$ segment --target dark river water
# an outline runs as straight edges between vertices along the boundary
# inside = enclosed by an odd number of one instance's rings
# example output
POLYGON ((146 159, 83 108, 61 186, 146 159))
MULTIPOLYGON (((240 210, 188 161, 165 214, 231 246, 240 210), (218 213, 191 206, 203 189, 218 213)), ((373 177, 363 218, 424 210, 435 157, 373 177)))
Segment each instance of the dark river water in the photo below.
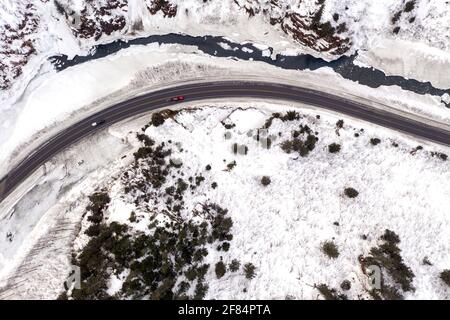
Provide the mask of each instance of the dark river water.
MULTIPOLYGON (((177 44, 195 46, 203 52, 212 56, 223 57, 233 57, 238 59, 260 61, 285 69, 302 70, 315 70, 324 67, 329 67, 346 79, 348 79, 373 88, 384 86, 396 85, 405 90, 414 92, 420 94, 429 94, 437 96, 441 96, 446 93, 450 94, 450 89, 442 89, 434 87, 430 82, 423 82, 398 76, 388 76, 378 69, 360 67, 354 64, 355 55, 348 57, 342 57, 334 61, 328 62, 320 58, 316 58, 310 55, 306 54, 295 56, 286 56, 278 54, 274 60, 271 57, 263 56, 262 51, 251 44, 240 44, 232 42, 222 37, 210 36, 193 36, 182 34, 168 34, 164 35, 156 35, 125 41, 119 40, 106 44, 97 46, 93 49, 91 54, 84 56, 76 56, 72 59, 68 59, 65 55, 56 56, 49 58, 57 70, 63 70, 69 67, 91 60, 101 58, 125 48, 137 45, 144 45, 152 43, 169 44, 177 44), (233 48, 237 48, 240 50, 224 49, 219 43, 224 43, 233 48), (243 48, 251 49, 253 52, 248 52, 242 51, 243 48)), ((268 49, 273 52, 272 48, 268 49)))

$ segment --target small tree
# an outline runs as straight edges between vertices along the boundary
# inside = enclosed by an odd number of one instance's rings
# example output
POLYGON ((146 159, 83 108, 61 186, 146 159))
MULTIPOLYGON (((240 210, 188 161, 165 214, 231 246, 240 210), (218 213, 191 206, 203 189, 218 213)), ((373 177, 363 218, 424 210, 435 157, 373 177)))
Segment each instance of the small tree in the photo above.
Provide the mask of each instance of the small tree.
POLYGON ((415 6, 415 2, 416 2, 415 0, 411 0, 406 3, 404 8, 404 12, 409 12, 413 10, 415 6))
POLYGON ((371 138, 370 141, 371 144, 373 145, 377 145, 382 141, 378 138, 371 138))
POLYGON ((230 271, 235 272, 240 269, 240 263, 237 259, 233 259, 229 266, 230 271))
POLYGON ((440 274, 440 276, 441 280, 449 286, 450 286, 450 269, 447 269, 443 271, 440 274))
POLYGON ((340 151, 341 149, 341 145, 339 144, 333 143, 328 146, 328 149, 331 154, 332 153, 336 153, 340 151))
POLYGON ((271 183, 271 179, 267 176, 263 176, 261 179, 261 184, 264 186, 266 186, 270 184, 271 183))
POLYGON ((298 112, 291 110, 293 111, 287 111, 286 114, 281 117, 281 120, 284 121, 292 121, 300 119, 300 114, 299 116, 298 112))
POLYGON ((330 288, 328 285, 324 284, 319 284, 321 285, 315 285, 315 288, 318 290, 325 300, 347 300, 347 296, 343 294, 338 294, 338 292, 334 289, 330 288))
POLYGON ((227 171, 231 171, 237 164, 236 161, 233 161, 227 164, 227 171))
POLYGON ((293 146, 293 142, 289 140, 284 141, 281 145, 281 148, 284 152, 289 154, 290 153, 292 152, 293 146))
POLYGON ((219 261, 215 266, 215 272, 218 279, 222 278, 226 272, 226 268, 225 264, 221 261, 219 261))
POLYGON ((136 136, 139 141, 145 143, 143 144, 147 147, 153 146, 155 143, 155 141, 145 134, 139 133, 138 132, 136 136))
POLYGON ((202 281, 198 281, 198 282, 195 288, 194 297, 195 300, 203 300, 209 288, 207 284, 206 284, 202 281))
POLYGON ((308 134, 307 138, 304 144, 307 148, 310 151, 314 150, 316 144, 318 140, 319 139, 315 136, 311 134, 308 134))
POLYGON ((225 252, 229 251, 230 245, 230 243, 228 242, 223 242, 221 246, 221 250, 225 251, 225 252))
POLYGON ((326 241, 322 246, 322 251, 329 257, 334 259, 338 257, 339 256, 339 252, 337 246, 331 241, 326 241))
POLYGON ((341 284, 340 286, 342 290, 347 291, 351 289, 351 282, 348 280, 344 280, 341 284))
POLYGON ((356 198, 359 194, 359 192, 353 188, 351 187, 347 188, 345 188, 344 192, 347 197, 352 198, 356 198))
POLYGON ((136 219, 136 214, 133 210, 130 214, 129 221, 133 223, 134 222, 136 222, 137 218, 136 219))
POLYGON ((165 122, 164 116, 160 114, 162 113, 153 113, 152 116, 151 122, 153 126, 157 127, 161 125, 165 122))
POLYGON ((248 263, 244 265, 244 267, 245 277, 250 280, 251 278, 252 280, 255 276, 255 270, 256 270, 255 266, 251 263, 248 263))
POLYGON ((197 275, 197 271, 196 269, 191 267, 191 268, 186 271, 185 274, 186 278, 190 281, 192 281, 196 278, 198 274, 197 275))

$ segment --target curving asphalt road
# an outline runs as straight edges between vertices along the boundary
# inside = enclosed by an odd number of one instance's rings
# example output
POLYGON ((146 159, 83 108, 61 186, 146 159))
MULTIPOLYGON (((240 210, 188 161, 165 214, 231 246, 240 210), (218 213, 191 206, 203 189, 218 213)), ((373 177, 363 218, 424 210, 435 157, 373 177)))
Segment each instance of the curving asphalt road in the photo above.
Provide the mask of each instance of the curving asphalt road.
POLYGON ((366 105, 326 93, 290 85, 261 82, 235 81, 218 81, 214 82, 183 85, 146 94, 107 108, 79 122, 60 132, 37 148, 5 176, 0 181, 0 201, 6 198, 17 186, 42 165, 64 149, 85 137, 106 126, 133 116, 156 109, 167 107, 177 102, 170 102, 171 96, 184 95, 187 101, 192 101, 216 98, 263 98, 297 102, 335 111, 350 116, 411 135, 446 145, 450 145, 450 131, 439 128, 392 113, 374 109, 366 105), (92 127, 92 121, 106 120, 105 124, 97 127, 92 127))

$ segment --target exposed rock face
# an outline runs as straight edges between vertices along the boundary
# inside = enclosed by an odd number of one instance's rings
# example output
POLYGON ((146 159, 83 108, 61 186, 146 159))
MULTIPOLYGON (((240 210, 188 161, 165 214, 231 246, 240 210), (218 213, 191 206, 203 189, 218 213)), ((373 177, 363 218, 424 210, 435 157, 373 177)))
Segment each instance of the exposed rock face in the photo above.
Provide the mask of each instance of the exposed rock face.
MULTIPOLYGON (((74 52, 71 48, 78 45, 84 49, 101 41, 105 42, 140 32, 147 34, 158 32, 173 32, 190 33, 190 28, 216 34, 222 25, 224 37, 234 32, 247 35, 246 30, 240 30, 243 24, 258 31, 260 26, 266 30, 273 27, 275 36, 266 41, 269 46, 286 39, 302 48, 330 60, 363 49, 371 49, 383 38, 421 42, 440 49, 448 50, 450 41, 449 4, 443 1, 413 0, 404 1, 392 0, 369 1, 335 0, 88 0, 3 0, 0 4, 0 13, 2 17, 0 24, 0 90, 7 90, 20 75, 29 72, 23 70, 33 56, 46 56, 50 54, 74 52), (69 34, 74 35, 75 45, 65 43, 73 41, 69 34)), ((249 40, 254 40, 249 32, 249 40)))
POLYGON ((310 48, 318 52, 328 53, 334 55, 343 55, 351 48, 351 40, 345 36, 347 29, 345 22, 337 24, 339 19, 337 15, 334 21, 335 27, 330 21, 322 22, 322 17, 325 6, 325 1, 318 1, 312 11, 299 12, 298 8, 289 6, 286 1, 280 0, 272 0, 263 4, 258 1, 247 0, 242 4, 243 1, 238 0, 234 0, 236 4, 248 13, 250 17, 258 14, 262 14, 268 17, 270 24, 275 26, 279 25, 283 31, 302 45, 310 48))
POLYGON ((85 2, 81 10, 76 10, 70 5, 70 1, 64 4, 62 0, 55 0, 55 5, 59 13, 64 16, 74 35, 82 39, 93 38, 97 41, 103 34, 110 35, 116 31, 124 29, 127 23, 126 18, 126 13, 128 10, 128 0, 102 0, 85 2))
POLYGON ((16 4, 15 8, 8 8, 8 3, 0 4, 0 11, 14 10, 15 19, 1 19, 0 24, 0 91, 9 88, 11 82, 22 74, 22 69, 31 57, 36 54, 35 43, 33 35, 36 31, 40 22, 36 14, 36 8, 34 4, 25 2, 16 4))

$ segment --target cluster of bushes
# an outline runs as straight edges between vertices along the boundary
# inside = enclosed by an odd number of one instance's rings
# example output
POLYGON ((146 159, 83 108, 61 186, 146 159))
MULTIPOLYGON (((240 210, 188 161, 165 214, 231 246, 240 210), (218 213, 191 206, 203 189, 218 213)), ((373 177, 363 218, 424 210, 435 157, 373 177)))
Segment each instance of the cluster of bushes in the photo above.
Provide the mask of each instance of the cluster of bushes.
POLYGON ((108 193, 101 191, 102 192, 97 192, 89 196, 90 203, 86 208, 87 212, 91 212, 91 213, 90 217, 89 215, 87 220, 95 224, 101 222, 103 218, 103 214, 104 210, 110 201, 111 200, 108 194, 108 193))
POLYGON ((274 119, 279 119, 284 122, 288 121, 292 121, 301 119, 301 115, 296 111, 292 110, 291 111, 287 111, 285 114, 277 113, 273 113, 266 121, 264 125, 265 130, 266 129, 270 128, 274 119))
MULTIPOLYGON (((403 13, 409 13, 413 11, 415 7, 416 1, 417 0, 410 0, 406 2, 405 3, 403 9, 398 10, 393 16, 391 19, 391 24, 395 25, 399 22, 401 17, 403 13)), ((395 26, 393 30, 393 33, 398 34, 400 30, 400 26, 395 26)), ((415 20, 415 16, 411 16, 408 21, 412 24, 415 20)))
POLYGON ((146 158, 152 154, 153 150, 151 147, 143 146, 145 147, 140 147, 137 151, 133 153, 133 155, 136 161, 140 159, 142 159, 146 158))
MULTIPOLYGON (((244 274, 246 279, 250 280, 254 278, 256 275, 256 267, 251 263, 246 263, 243 268, 244 274)), ((218 279, 222 278, 225 274, 227 270, 227 266, 224 264, 222 260, 220 260, 215 266, 215 272, 216 276, 218 279)), ((240 268, 240 263, 237 259, 233 259, 231 263, 229 264, 228 268, 231 272, 235 272, 239 270, 240 268)))
POLYGON ((95 299, 112 299, 107 292, 107 286, 111 271, 112 265, 119 270, 123 269, 122 263, 126 264, 132 253, 130 251, 130 237, 127 233, 128 227, 114 222, 108 225, 104 223, 96 224, 92 225, 86 232, 91 237, 88 243, 79 254, 73 258, 72 264, 80 267, 81 275, 81 289, 73 289, 70 297, 77 300, 86 299, 90 300, 95 299), (115 259, 114 265, 110 261, 110 255, 114 255, 115 259), (87 231, 92 228, 95 228, 95 233, 87 231))
MULTIPOLYGON (((346 294, 341 293, 337 290, 333 288, 330 288, 328 285, 324 284, 318 284, 320 285, 315 285, 315 287, 319 292, 325 300, 347 300, 348 298, 346 294)), ((349 280, 345 280, 340 284, 340 287, 343 291, 347 291, 351 289, 351 283, 349 280)))
POLYGON ((344 294, 340 293, 335 289, 329 287, 328 285, 324 284, 318 284, 320 285, 316 285, 315 287, 323 297, 326 300, 346 300, 349 298, 344 294))
POLYGON ((381 144, 381 140, 378 138, 371 138, 370 141, 371 144, 374 145, 374 146, 379 144, 380 142, 381 144))
MULTIPOLYGON (((204 257, 208 255, 207 246, 214 243, 223 243, 232 239, 231 229, 233 220, 226 216, 228 211, 215 204, 204 205, 204 210, 198 214, 205 218, 202 222, 194 222, 190 220, 173 219, 169 222, 162 223, 155 220, 148 226, 149 234, 129 230, 128 226, 114 222, 107 224, 102 221, 91 225, 88 230, 95 228, 96 232, 86 231, 90 236, 90 240, 80 253, 73 256, 73 264, 79 266, 81 271, 81 289, 73 289, 68 296, 74 299, 96 299, 127 298, 138 299, 148 297, 152 299, 203 299, 209 287, 205 282, 205 276, 209 268, 208 264, 203 263, 204 257), (126 269, 131 270, 120 291, 113 298, 107 294, 107 283, 112 274, 118 275, 126 269)), ((224 276, 226 268, 222 261, 216 265, 216 275, 224 276)), ((239 263, 234 260, 230 266, 230 270, 234 270, 239 263)), ((245 272, 254 272, 254 269, 245 272)))
MULTIPOLYGON (((135 154, 135 162, 121 175, 121 180, 126 189, 126 193, 133 198, 136 205, 141 205, 140 210, 151 210, 152 201, 156 204, 162 199, 166 201, 166 208, 153 213, 149 212, 151 222, 146 233, 138 231, 124 224, 108 223, 103 218, 105 209, 110 201, 108 193, 98 192, 90 196, 90 203, 87 208, 91 214, 87 219, 92 223, 85 232, 90 238, 86 246, 79 252, 73 253, 73 264, 80 267, 82 284, 80 289, 70 290, 60 297, 79 299, 142 298, 161 299, 202 299, 207 292, 208 288, 205 278, 210 266, 203 261, 210 247, 220 251, 228 252, 232 238, 231 230, 233 223, 226 210, 215 204, 203 204, 202 209, 193 211, 195 219, 189 220, 180 212, 184 207, 183 195, 188 190, 199 186, 206 180, 201 174, 184 180, 178 166, 173 164, 167 158, 171 153, 164 142, 158 145, 149 137, 141 133, 136 136, 143 144, 135 154), (108 295, 108 284, 111 276, 120 274, 125 270, 130 271, 121 289, 114 297, 108 295), (168 219, 155 219, 163 213, 168 219), (174 182, 167 185, 167 181, 174 182)), ((216 275, 222 277, 228 269, 222 260, 215 267, 216 275)), ((256 269, 250 264, 244 267, 243 272, 247 278, 253 278, 256 269)), ((231 272, 236 272, 240 266, 239 261, 234 260, 227 266, 231 272)), ((137 221, 136 212, 131 212, 129 219, 130 224, 137 221)), ((153 115, 153 120, 158 123, 158 116, 153 115)), ((211 170, 211 166, 207 165, 206 170, 211 170)), ((230 169, 234 166, 235 162, 230 165, 230 169)))
POLYGON ((448 159, 448 155, 444 153, 436 152, 431 152, 431 154, 434 158, 435 156, 439 158, 443 161, 446 161, 448 159))
POLYGON ((140 147, 134 155, 136 162, 140 159, 144 160, 138 166, 136 163, 136 167, 140 173, 142 178, 144 178, 140 180, 143 184, 150 183, 153 188, 159 188, 165 183, 171 167, 179 167, 179 165, 175 165, 169 161, 165 159, 171 155, 171 149, 165 149, 163 143, 154 148, 152 147, 140 147))
POLYGON ((375 299, 381 299, 394 300, 403 299, 403 292, 414 291, 412 283, 415 275, 409 267, 405 265, 401 256, 401 251, 398 246, 400 240, 397 234, 390 230, 385 230, 385 232, 379 239, 382 243, 377 247, 371 248, 368 256, 360 256, 359 259, 362 270, 366 273, 369 266, 377 266, 382 270, 381 279, 381 288, 372 288, 369 294, 375 299), (386 278, 390 279, 392 284, 388 284, 386 278))
POLYGON ((157 127, 163 124, 164 124, 165 120, 171 118, 173 119, 178 113, 180 111, 176 110, 174 110, 166 109, 158 112, 154 112, 152 115, 150 123, 149 123, 142 128, 142 131, 145 132, 145 131, 149 126, 153 126, 157 127))
MULTIPOLYGON (((281 149, 287 153, 298 152, 300 156, 305 157, 315 148, 318 138, 307 125, 299 124, 299 130, 295 130, 291 133, 292 139, 281 142, 281 149)), ((298 112, 294 111, 288 111, 283 114, 277 113, 273 113, 270 118, 267 119, 263 128, 265 130, 271 127, 274 119, 278 119, 284 122, 291 121, 300 120, 302 117, 298 112)), ((272 139, 269 139, 268 147, 269 149, 272 139)))
MULTIPOLYGON (((165 147, 172 142, 163 143, 156 145, 152 139, 144 134, 138 134, 137 138, 142 142, 142 146, 134 153, 135 162, 129 169, 122 174, 121 179, 124 186, 124 192, 135 197, 135 204, 145 203, 149 201, 154 194, 157 199, 160 195, 156 196, 155 192, 167 182, 167 178, 174 169, 179 169, 183 164, 175 159, 169 158, 172 153, 172 149, 165 147)), ((182 187, 184 181, 178 183, 179 187, 174 194, 177 193, 179 195, 187 189, 182 187)), ((197 185, 201 182, 196 181, 197 185)), ((170 187, 165 190, 170 190, 170 187)))
POLYGON ((145 134, 141 133, 137 133, 137 135, 136 136, 139 141, 143 143, 145 147, 150 147, 154 145, 155 143, 155 141, 145 134))
POLYGON ((284 141, 281 145, 282 150, 287 153, 296 152, 302 157, 306 157, 310 152, 314 150, 318 139, 307 125, 300 125, 300 130, 294 130, 292 133, 292 139, 284 141), (306 139, 303 140, 304 135, 306 135, 306 139))
MULTIPOLYGON (((312 18, 311 28, 322 38, 333 38, 336 32, 341 33, 347 31, 346 23, 344 22, 340 23, 335 29, 329 21, 322 23, 321 21, 324 9, 325 3, 324 5, 325 0, 318 0, 318 4, 322 6, 317 11, 312 18)), ((339 16, 336 12, 333 16, 333 20, 337 23, 339 19, 339 16)))
MULTIPOLYGON (((397 234, 390 230, 386 229, 383 235, 378 239, 381 243, 379 246, 371 248, 367 256, 359 256, 359 260, 363 273, 369 276, 374 276, 373 271, 374 266, 381 270, 379 287, 372 286, 368 291, 369 295, 374 299, 379 300, 400 300, 404 298, 403 293, 415 290, 412 283, 415 276, 411 269, 404 263, 403 259, 400 255, 401 251, 398 246, 400 240, 397 234)), ((346 300, 348 296, 325 284, 314 285, 325 300, 346 300)), ((322 251, 331 258, 338 258, 339 252, 335 244, 330 241, 325 241, 322 246, 322 251)), ((441 272, 439 276, 443 283, 450 286, 450 269, 446 269, 441 272)), ((351 289, 351 282, 345 279, 340 285, 340 290, 347 291, 351 289)), ((427 258, 424 258, 424 264, 428 265, 432 265, 427 258)))
POLYGON ((135 162, 129 169, 122 174, 121 179, 125 193, 134 197, 134 202, 137 206, 141 205, 146 209, 151 202, 156 204, 161 200, 165 202, 168 211, 178 215, 184 206, 183 195, 189 189, 194 190, 206 179, 201 175, 189 177, 187 182, 181 177, 183 174, 180 169, 184 164, 180 161, 169 157, 172 153, 171 149, 164 147, 172 143, 170 140, 157 145, 145 146, 147 138, 140 138, 144 145, 135 153, 135 162), (167 181, 173 181, 172 185, 167 185, 167 181), (176 179, 176 175, 181 176, 176 179))
POLYGON ((154 15, 160 11, 162 11, 164 17, 172 18, 172 17, 176 16, 177 12, 177 5, 169 2, 170 1, 164 0, 151 0, 147 5, 148 8, 151 14, 154 15))

